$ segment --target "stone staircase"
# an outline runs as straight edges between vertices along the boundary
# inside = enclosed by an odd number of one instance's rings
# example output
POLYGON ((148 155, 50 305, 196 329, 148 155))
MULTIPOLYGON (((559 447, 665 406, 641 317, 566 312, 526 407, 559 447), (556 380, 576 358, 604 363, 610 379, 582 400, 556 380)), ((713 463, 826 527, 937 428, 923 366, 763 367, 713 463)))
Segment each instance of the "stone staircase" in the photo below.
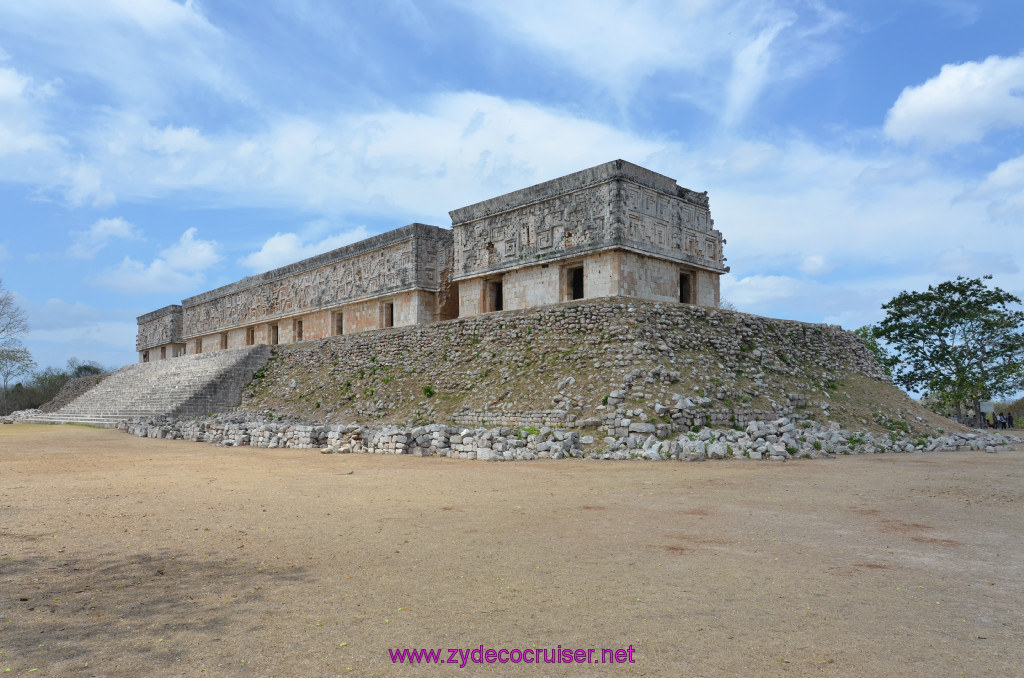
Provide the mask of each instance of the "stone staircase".
POLYGON ((35 423, 79 423, 105 427, 115 427, 119 421, 132 418, 163 415, 172 416, 197 416, 226 410, 239 404, 242 388, 251 381, 253 374, 266 364, 271 352, 270 346, 260 345, 184 356, 147 363, 129 365, 110 375, 96 386, 59 410, 24 420, 35 423))

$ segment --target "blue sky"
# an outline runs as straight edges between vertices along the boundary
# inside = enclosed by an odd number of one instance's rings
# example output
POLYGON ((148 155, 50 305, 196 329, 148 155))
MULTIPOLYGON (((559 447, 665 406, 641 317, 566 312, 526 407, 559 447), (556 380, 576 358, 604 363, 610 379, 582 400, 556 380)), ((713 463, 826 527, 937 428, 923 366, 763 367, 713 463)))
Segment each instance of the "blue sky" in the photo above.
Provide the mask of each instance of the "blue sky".
POLYGON ((623 158, 666 174, 689 188, 708 192, 732 272, 723 278, 723 295, 742 311, 854 327, 881 319, 880 305, 897 293, 962 275, 994 274, 996 284, 1024 297, 1021 250, 1024 227, 1024 3, 957 0, 737 0, 505 2, 379 0, 375 2, 107 0, 0 0, 0 277, 29 313, 32 329, 25 342, 41 365, 62 365, 70 356, 116 366, 134 361, 135 316, 209 288, 415 221, 449 226, 448 210, 613 159, 623 158))

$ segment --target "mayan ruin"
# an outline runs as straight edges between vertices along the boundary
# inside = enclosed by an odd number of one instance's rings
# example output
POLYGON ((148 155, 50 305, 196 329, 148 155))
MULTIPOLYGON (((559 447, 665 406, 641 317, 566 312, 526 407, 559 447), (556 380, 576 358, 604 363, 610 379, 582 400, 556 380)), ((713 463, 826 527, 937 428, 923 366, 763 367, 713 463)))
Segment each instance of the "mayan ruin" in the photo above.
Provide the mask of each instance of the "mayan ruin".
POLYGON ((617 160, 451 211, 452 229, 416 223, 191 297, 139 317, 137 343, 140 363, 259 344, 275 345, 391 327, 404 327, 504 310, 528 309, 572 300, 616 297, 679 302, 714 308, 720 304, 720 276, 729 270, 725 263, 722 234, 714 228, 707 195, 681 187, 673 179, 622 160, 617 160))

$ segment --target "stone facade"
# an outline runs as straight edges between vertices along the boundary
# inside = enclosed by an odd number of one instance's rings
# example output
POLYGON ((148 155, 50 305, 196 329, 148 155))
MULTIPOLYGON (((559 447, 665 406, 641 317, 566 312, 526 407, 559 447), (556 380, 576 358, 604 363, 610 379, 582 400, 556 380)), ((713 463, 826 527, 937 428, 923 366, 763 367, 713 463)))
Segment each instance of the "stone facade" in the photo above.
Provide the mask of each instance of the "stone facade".
POLYGON ((139 362, 147 362, 175 357, 185 354, 186 346, 182 336, 182 307, 178 305, 169 305, 155 311, 137 317, 138 330, 136 346, 139 353, 139 362))
POLYGON ((466 317, 489 311, 520 309, 577 299, 613 296, 684 302, 716 307, 720 302, 718 277, 725 272, 722 234, 713 228, 707 195, 682 188, 672 179, 624 161, 618 160, 450 212, 454 234, 454 274, 459 290, 459 316, 466 317))
POLYGON ((682 188, 672 179, 621 160, 615 161, 450 212, 452 230, 416 223, 299 262, 208 291, 138 318, 140 362, 251 345, 288 343, 383 328, 416 325, 501 310, 521 309, 586 298, 627 297, 660 301, 677 301, 711 307, 719 305, 719 276, 725 272, 721 233, 713 228, 706 194, 682 188))
POLYGON ((190 354, 247 345, 284 343, 395 326, 405 326, 430 322, 454 316, 453 304, 446 305, 442 281, 447 277, 446 265, 450 257, 450 231, 417 223, 183 300, 183 333, 190 354))

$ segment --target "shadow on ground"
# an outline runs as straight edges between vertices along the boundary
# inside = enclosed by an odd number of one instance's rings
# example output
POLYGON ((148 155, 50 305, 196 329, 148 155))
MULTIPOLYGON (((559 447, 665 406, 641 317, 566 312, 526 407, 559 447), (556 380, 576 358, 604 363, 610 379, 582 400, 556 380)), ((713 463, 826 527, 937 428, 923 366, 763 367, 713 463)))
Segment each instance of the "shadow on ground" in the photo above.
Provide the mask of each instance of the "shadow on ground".
MULTIPOLYGON (((51 669, 48 673, 72 675, 145 667, 178 665, 192 651, 190 640, 232 638, 260 632, 266 620, 256 610, 280 589, 302 580, 307 571, 298 567, 277 568, 240 559, 229 560, 163 550, 151 553, 103 554, 93 559, 29 556, 0 557, 0 670, 51 669)), ((4 534, 8 545, 19 536, 4 534)))

